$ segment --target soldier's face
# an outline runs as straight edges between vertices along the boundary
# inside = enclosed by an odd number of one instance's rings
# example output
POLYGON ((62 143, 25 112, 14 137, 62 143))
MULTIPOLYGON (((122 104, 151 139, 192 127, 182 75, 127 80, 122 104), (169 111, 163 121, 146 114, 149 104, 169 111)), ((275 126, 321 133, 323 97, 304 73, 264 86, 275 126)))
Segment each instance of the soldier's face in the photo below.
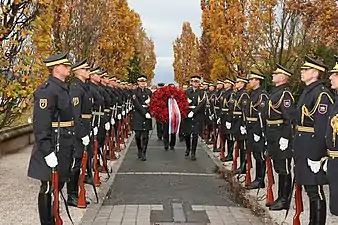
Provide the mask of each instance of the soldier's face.
POLYGON ((138 81, 138 83, 139 87, 143 88, 147 86, 147 85, 146 81, 141 80, 143 81, 138 81))
POLYGON ((233 86, 229 83, 225 83, 224 87, 225 89, 229 89, 233 86))
POLYGON ((192 79, 191 82, 193 87, 195 88, 199 88, 200 84, 200 81, 197 79, 192 79))
POLYGON ((338 73, 336 72, 337 73, 332 73, 329 78, 331 83, 331 88, 335 90, 338 90, 338 73))
POLYGON ((241 82, 236 82, 235 85, 236 89, 238 90, 243 88, 244 86, 245 85, 241 82))
POLYGON ((188 87, 187 85, 183 85, 182 88, 183 91, 185 91, 189 88, 188 87))
POLYGON ((318 71, 314 69, 310 68, 308 69, 302 69, 301 72, 301 81, 307 84, 308 83, 315 78, 318 77, 318 71))
POLYGON ((219 83, 217 83, 217 89, 222 89, 223 88, 223 84, 219 83))
POLYGON ((279 74, 273 74, 272 77, 272 82, 275 84, 279 83, 281 79, 281 75, 279 74))
POLYGON ((209 91, 214 91, 215 89, 215 87, 213 86, 209 86, 209 91))

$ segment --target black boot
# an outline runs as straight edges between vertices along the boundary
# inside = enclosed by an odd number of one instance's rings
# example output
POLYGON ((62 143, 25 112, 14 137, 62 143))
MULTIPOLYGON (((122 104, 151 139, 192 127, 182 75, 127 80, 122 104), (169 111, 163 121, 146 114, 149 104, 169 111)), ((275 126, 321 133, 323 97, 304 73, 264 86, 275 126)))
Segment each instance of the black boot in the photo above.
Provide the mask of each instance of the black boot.
POLYGON ((242 149, 239 150, 240 156, 240 164, 239 168, 233 171, 234 174, 246 174, 246 150, 242 149))
POLYGON ((191 139, 190 135, 186 135, 185 137, 186 147, 185 156, 188 157, 190 153, 191 147, 191 139))
POLYGON ((51 194, 49 194, 39 193, 38 198, 38 208, 40 220, 41 225, 54 225, 54 220, 52 216, 51 203, 51 194))
POLYGON ((269 209, 272 210, 278 211, 280 210, 287 209, 288 207, 288 199, 290 194, 291 188, 291 176, 290 174, 286 175, 279 174, 279 182, 282 184, 279 184, 279 189, 281 189, 279 192, 279 196, 277 200, 275 201, 273 205, 271 205, 269 209))
POLYGON ((138 151, 138 158, 141 158, 142 157, 142 153, 141 140, 142 139, 138 138, 135 137, 137 147, 138 151))
MULTIPOLYGON (((312 201, 312 203, 314 208, 313 211, 314 211, 313 222, 311 225, 325 225, 326 223, 326 202, 327 201, 318 199, 314 201, 312 201)), ((310 216, 311 218, 311 215, 310 216)))
POLYGON ((257 159, 256 164, 256 179, 251 183, 247 186, 247 189, 251 190, 252 189, 265 188, 265 180, 264 182, 266 168, 265 163, 265 161, 258 161, 257 159))
POLYGON ((233 156, 234 142, 231 140, 226 140, 227 144, 227 153, 226 157, 221 161, 226 162, 233 161, 233 156))
POLYGON ((269 210, 274 210, 270 208, 279 203, 282 197, 282 193, 284 185, 284 176, 282 174, 278 174, 278 196, 276 200, 274 200, 274 201, 271 205, 267 203, 266 202, 266 207, 270 207, 269 210))
POLYGON ((144 139, 143 141, 142 154, 141 161, 146 161, 146 156, 148 141, 148 139, 144 139))
POLYGON ((192 141, 192 149, 191 160, 194 161, 196 160, 196 152, 198 140, 198 136, 193 136, 192 141))
POLYGON ((81 171, 72 171, 71 173, 69 182, 67 182, 67 194, 68 196, 67 201, 67 205, 70 206, 77 207, 78 197, 78 183, 80 172, 81 171))

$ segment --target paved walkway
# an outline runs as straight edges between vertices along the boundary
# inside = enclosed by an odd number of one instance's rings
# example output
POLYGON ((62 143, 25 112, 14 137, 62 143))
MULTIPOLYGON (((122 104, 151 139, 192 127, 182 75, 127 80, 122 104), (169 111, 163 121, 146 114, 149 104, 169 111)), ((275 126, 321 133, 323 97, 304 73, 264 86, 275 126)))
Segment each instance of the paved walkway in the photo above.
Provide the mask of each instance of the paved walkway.
POLYGON ((235 203, 229 191, 229 184, 222 180, 213 172, 214 164, 200 145, 197 151, 197 161, 192 161, 184 157, 185 144, 178 142, 174 150, 164 150, 162 141, 157 140, 157 135, 153 131, 148 147, 147 161, 143 162, 137 159, 136 143, 133 141, 123 160, 121 165, 115 174, 115 178, 102 206, 95 206, 87 210, 82 219, 82 225, 102 225, 109 224, 114 225, 121 224, 125 225, 132 224, 144 225, 155 224, 201 224, 221 225, 232 224, 259 225, 263 223, 248 210, 235 203))

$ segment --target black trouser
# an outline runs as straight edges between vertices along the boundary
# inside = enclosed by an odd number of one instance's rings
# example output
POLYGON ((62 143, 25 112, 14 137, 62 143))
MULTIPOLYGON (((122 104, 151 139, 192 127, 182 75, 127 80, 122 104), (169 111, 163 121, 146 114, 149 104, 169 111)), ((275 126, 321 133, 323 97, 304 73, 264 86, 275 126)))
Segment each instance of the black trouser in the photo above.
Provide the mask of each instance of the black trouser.
MULTIPOLYGON (((38 196, 38 208, 40 220, 41 225, 54 225, 54 219, 52 213, 52 203, 51 196, 52 186, 50 181, 41 181, 40 190, 38 196)), ((60 193, 63 187, 65 183, 61 182, 59 184, 59 189, 60 193)), ((59 198, 59 195, 55 197, 59 198)))
POLYGON ((176 142, 176 134, 169 134, 169 125, 168 123, 164 123, 163 126, 163 136, 164 146, 166 147, 171 146, 169 147, 174 147, 176 142), (170 144, 169 141, 169 136, 170 138, 170 144))
POLYGON ((185 134, 186 148, 186 154, 190 154, 190 150, 192 154, 192 156, 194 156, 196 155, 197 144, 198 142, 198 134, 194 133, 189 133, 191 134, 185 134))
POLYGON ((73 162, 70 175, 70 179, 67 183, 67 189, 68 199, 72 198, 77 199, 78 197, 78 184, 80 173, 82 158, 75 158, 74 157, 73 162))
POLYGON ((147 130, 135 130, 135 138, 138 150, 139 157, 145 157, 147 149, 148 142, 149 138, 149 131, 147 130))
POLYGON ((162 139, 164 130, 164 124, 159 122, 156 122, 157 132, 157 137, 160 139, 162 139))
POLYGON ((288 159, 271 159, 273 160, 273 164, 274 170, 275 170, 277 174, 287 175, 290 174, 291 168, 291 158, 286 158, 288 159))
POLYGON ((256 167, 255 165, 256 171, 256 175, 255 180, 260 180, 263 184, 264 182, 265 174, 266 170, 266 166, 265 157, 262 152, 253 152, 253 156, 256 162, 256 167))
POLYGON ((326 221, 326 203, 325 194, 323 190, 323 186, 321 185, 304 185, 305 191, 306 191, 309 198, 310 206, 310 216, 309 221, 310 219, 309 225, 325 225, 326 221))
POLYGON ((226 141, 227 147, 227 154, 230 158, 230 156, 233 157, 234 143, 234 139, 233 141, 230 134, 224 134, 224 144, 226 141))

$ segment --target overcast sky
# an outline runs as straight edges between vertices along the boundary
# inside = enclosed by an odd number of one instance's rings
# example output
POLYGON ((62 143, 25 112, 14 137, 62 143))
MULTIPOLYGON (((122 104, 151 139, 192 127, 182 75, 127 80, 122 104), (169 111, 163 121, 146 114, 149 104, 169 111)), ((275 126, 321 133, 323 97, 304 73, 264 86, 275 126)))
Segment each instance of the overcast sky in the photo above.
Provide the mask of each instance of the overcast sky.
POLYGON ((153 39, 155 44, 155 50, 157 58, 157 62, 155 72, 154 83, 163 82, 167 83, 174 82, 174 74, 172 65, 173 61, 173 54, 172 45, 175 39, 180 35, 183 22, 190 22, 191 25, 194 32, 197 36, 201 35, 200 23, 201 17, 200 0, 128 0, 129 6, 140 14, 145 30, 146 28, 147 35, 153 39))

